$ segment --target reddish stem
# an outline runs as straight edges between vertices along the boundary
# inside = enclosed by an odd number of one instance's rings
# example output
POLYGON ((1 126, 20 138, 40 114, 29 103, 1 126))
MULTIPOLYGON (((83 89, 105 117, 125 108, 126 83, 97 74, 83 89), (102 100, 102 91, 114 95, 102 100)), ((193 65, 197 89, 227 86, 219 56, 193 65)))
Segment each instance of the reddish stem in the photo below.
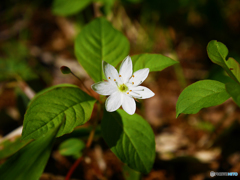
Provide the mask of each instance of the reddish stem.
POLYGON ((93 96, 91 92, 85 85, 82 80, 71 71, 71 74, 79 80, 82 85, 87 91, 91 96, 93 96))
MULTIPOLYGON (((85 153, 84 152, 83 155, 75 161, 73 165, 71 167, 66 176, 65 180, 70 180, 70 178, 72 174, 75 170, 79 164, 82 160, 85 153)), ((95 132, 95 126, 90 133, 88 140, 86 144, 86 148, 85 151, 86 153, 86 151, 91 145, 95 132)))
POLYGON ((70 180, 72 174, 83 158, 83 156, 81 156, 81 157, 77 159, 71 167, 66 176, 65 180, 70 180))

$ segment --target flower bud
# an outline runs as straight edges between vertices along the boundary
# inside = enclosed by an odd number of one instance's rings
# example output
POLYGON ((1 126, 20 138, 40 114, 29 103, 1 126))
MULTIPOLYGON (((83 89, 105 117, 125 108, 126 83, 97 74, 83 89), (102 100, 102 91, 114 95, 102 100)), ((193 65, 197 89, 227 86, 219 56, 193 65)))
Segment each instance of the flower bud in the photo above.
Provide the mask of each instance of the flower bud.
POLYGON ((62 66, 60 69, 63 74, 70 74, 71 72, 71 70, 66 66, 62 66))

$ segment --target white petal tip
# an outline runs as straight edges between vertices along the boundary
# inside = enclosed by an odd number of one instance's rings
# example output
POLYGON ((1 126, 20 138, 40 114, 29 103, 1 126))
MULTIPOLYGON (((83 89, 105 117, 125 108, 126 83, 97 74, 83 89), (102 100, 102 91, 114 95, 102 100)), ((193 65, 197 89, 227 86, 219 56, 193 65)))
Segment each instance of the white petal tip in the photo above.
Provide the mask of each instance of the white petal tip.
POLYGON ((111 110, 106 108, 107 113, 108 112, 113 112, 117 110, 111 110))
POLYGON ((127 109, 129 110, 125 110, 123 107, 123 109, 127 114, 131 115, 135 114, 135 111, 137 110, 135 110, 131 112, 131 110, 127 109))
POLYGON ((127 113, 130 115, 133 115, 135 112, 131 113, 127 113))
POLYGON ((145 68, 143 69, 147 71, 148 74, 150 71, 150 69, 149 68, 145 68))
POLYGON ((112 108, 106 103, 105 104, 106 111, 111 112, 117 111, 116 110, 112 108))
POLYGON ((148 97, 145 99, 151 98, 156 95, 155 94, 154 92, 153 94, 152 90, 150 93, 149 91, 148 97))

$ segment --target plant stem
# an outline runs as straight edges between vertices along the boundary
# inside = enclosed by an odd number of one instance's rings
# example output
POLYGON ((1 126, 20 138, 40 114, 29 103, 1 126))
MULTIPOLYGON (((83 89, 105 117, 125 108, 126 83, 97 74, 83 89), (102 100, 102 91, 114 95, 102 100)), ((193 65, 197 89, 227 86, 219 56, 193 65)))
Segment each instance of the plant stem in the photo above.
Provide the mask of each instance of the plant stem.
POLYGON ((82 161, 83 157, 82 155, 81 157, 77 159, 71 167, 66 176, 65 180, 70 180, 70 178, 72 174, 81 161, 82 161))
POLYGON ((72 174, 75 170, 82 160, 84 155, 85 154, 87 149, 91 146, 95 132, 96 127, 96 126, 92 128, 94 129, 92 129, 88 138, 88 140, 86 144, 86 148, 85 151, 81 157, 77 159, 71 167, 66 176, 65 180, 70 180, 70 178, 72 174))
POLYGON ((90 95, 92 95, 91 91, 86 87, 82 80, 78 77, 71 71, 71 74, 79 80, 84 88, 85 88, 90 95))
MULTIPOLYGON (((65 180, 70 180, 70 178, 73 173, 82 160, 87 151, 90 147, 92 143, 95 133, 96 128, 98 124, 98 119, 95 119, 93 126, 93 128, 90 133, 86 144, 86 150, 85 148, 84 152, 81 157, 77 159, 71 167, 66 176, 65 180)), ((99 118, 99 116, 101 108, 100 103, 98 106, 97 116, 95 117, 99 118)))

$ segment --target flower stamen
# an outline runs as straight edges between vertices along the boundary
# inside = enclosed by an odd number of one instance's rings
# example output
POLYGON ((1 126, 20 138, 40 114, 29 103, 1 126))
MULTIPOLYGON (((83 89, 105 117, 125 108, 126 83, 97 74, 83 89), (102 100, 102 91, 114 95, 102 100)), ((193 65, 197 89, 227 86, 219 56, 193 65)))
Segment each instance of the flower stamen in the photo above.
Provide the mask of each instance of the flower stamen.
POLYGON ((119 92, 124 92, 124 93, 128 91, 128 87, 124 84, 122 84, 118 86, 118 89, 121 91, 119 92))
POLYGON ((121 77, 121 75, 118 76, 121 77))
POLYGON ((110 77, 107 78, 110 79, 110 77))

